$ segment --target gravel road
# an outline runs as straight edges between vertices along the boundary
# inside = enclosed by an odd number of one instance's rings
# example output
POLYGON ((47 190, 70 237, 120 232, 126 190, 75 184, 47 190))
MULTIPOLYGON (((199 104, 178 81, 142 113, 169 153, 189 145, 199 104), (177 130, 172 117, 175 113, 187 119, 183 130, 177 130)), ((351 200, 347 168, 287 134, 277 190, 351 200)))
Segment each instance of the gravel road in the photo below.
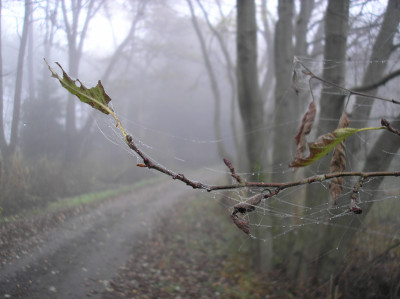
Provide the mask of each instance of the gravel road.
POLYGON ((0 298, 100 298, 103 290, 109 287, 111 277, 126 261, 135 243, 151 234, 154 219, 184 198, 194 191, 181 183, 168 180, 151 186, 143 187, 132 193, 99 205, 86 213, 81 213, 44 232, 35 237, 41 240, 40 244, 22 256, 4 265, 0 271, 0 298))

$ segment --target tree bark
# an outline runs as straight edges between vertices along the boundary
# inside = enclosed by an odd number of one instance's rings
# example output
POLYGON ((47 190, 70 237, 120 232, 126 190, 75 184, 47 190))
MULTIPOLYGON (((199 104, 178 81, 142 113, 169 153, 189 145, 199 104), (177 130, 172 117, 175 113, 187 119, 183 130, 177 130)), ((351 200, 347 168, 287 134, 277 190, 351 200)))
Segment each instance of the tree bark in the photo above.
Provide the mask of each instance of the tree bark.
MULTIPOLYGON (((255 5, 254 1, 244 0, 237 0, 237 68, 238 98, 241 117, 245 132, 245 141, 247 158, 250 171, 257 172, 261 170, 264 162, 264 137, 259 129, 263 126, 263 103, 261 99, 258 79, 257 60, 257 28, 255 18, 255 5)), ((266 272, 271 269, 272 253, 271 242, 264 242, 258 240, 251 243, 251 261, 253 269, 260 272, 266 272)), ((263 180, 262 174, 258 179, 263 180)))
MULTIPOLYGON (((275 45, 274 49, 275 55, 275 76, 276 80, 275 91, 274 125, 278 125, 274 133, 274 138, 273 161, 280 163, 289 160, 292 155, 292 141, 281 137, 286 136, 295 136, 297 123, 293 121, 298 117, 299 113, 298 102, 295 98, 295 94, 290 85, 291 79, 291 72, 293 60, 293 26, 294 0, 280 0, 278 6, 278 19, 275 32, 275 45)), ((275 181, 280 181, 288 178, 276 173, 272 179, 275 181)))
MULTIPOLYGON (((3 82, 3 66, 2 51, 3 47, 2 40, 2 8, 2 0, 0 0, 0 151, 2 156, 3 162, 4 163, 4 150, 6 149, 7 145, 4 128, 3 109, 4 111, 3 104, 4 97, 3 82)), ((3 164, 1 164, 0 171, 0 176, 1 178, 1 173, 3 169, 3 164)))
MULTIPOLYGON (((278 4, 278 20, 276 24, 275 34, 274 49, 275 76, 276 80, 275 87, 275 107, 273 117, 274 124, 273 155, 272 160, 274 164, 282 163, 287 165, 293 152, 293 139, 287 136, 295 136, 296 128, 297 124, 294 120, 298 119, 299 111, 299 101, 296 97, 295 93, 291 87, 291 74, 294 52, 293 41, 294 27, 293 29, 294 0, 280 0, 278 4)), ((292 245, 288 245, 292 242, 288 233, 285 237, 273 239, 274 258, 277 263, 284 263, 292 245)), ((289 181, 293 179, 293 172, 289 172, 285 174, 278 172, 274 172, 270 179, 272 181, 289 181)))
MULTIPOLYGON (((371 63, 369 63, 363 78, 361 85, 366 86, 378 81, 383 76, 388 64, 388 60, 394 49, 394 36, 396 36, 392 33, 397 31, 400 20, 400 2, 397 0, 389 0, 382 24, 373 46, 370 58, 371 63)), ((352 119, 358 121, 350 125, 353 127, 364 127, 371 112, 372 105, 365 105, 365 99, 358 97, 356 101, 356 108, 352 113, 352 119)), ((356 140, 349 145, 349 150, 354 153, 358 152, 360 149, 360 143, 356 140)), ((377 94, 378 88, 376 88, 368 91, 368 94, 375 95, 377 94)))
POLYGON ((269 20, 268 22, 268 17, 267 0, 262 0, 261 7, 261 17, 263 25, 263 30, 262 35, 265 41, 266 47, 266 53, 265 53, 267 64, 267 69, 264 75, 261 86, 261 92, 263 101, 268 105, 267 101, 273 94, 273 89, 275 76, 274 51, 274 34, 270 27, 269 20))
POLYGON ((301 3, 300 13, 296 21, 295 39, 296 39, 294 52, 296 56, 307 56, 307 51, 308 45, 306 37, 308 30, 308 25, 314 5, 314 0, 302 0, 301 3))
MULTIPOLYGON (((362 207, 363 211, 361 215, 354 215, 357 219, 342 217, 333 219, 324 231, 319 254, 323 254, 336 247, 340 242, 340 247, 336 250, 318 261, 316 275, 320 277, 330 273, 335 274, 348 246, 362 224, 365 218, 373 205, 373 198, 378 194, 375 192, 366 192, 362 194, 362 201, 371 201, 371 203, 362 207), (345 229, 351 225, 352 229, 345 229)), ((389 58, 393 48, 393 32, 396 32, 400 19, 400 4, 398 0, 390 0, 388 4, 382 25, 374 44, 370 60, 372 61, 379 60, 383 63, 373 63, 369 64, 363 79, 363 86, 368 85, 380 79, 383 75, 389 58)), ((386 155, 382 154, 382 149, 388 152, 394 153, 398 151, 400 147, 400 143, 399 139, 392 136, 387 132, 382 132, 380 136, 369 152, 364 163, 363 171, 382 170, 388 169, 394 155, 386 155)), ((365 105, 366 106, 356 108, 352 114, 352 119, 357 121, 354 126, 361 121, 360 126, 365 126, 371 110, 371 106, 365 105)), ((352 138, 348 145, 348 150, 356 157, 360 146, 356 142, 357 139, 352 138)), ((368 190, 378 190, 383 178, 377 178, 368 184, 368 190)), ((377 89, 367 92, 376 95, 377 89)), ((362 104, 362 99, 358 98, 357 103, 362 104)), ((357 165, 357 163, 352 163, 352 165, 357 165)))
MULTIPOLYGON (((315 277, 328 279, 331 275, 335 276, 344 256, 346 256, 347 248, 351 243, 369 212, 373 206, 373 201, 379 193, 375 191, 361 192, 361 202, 370 202, 366 205, 362 205, 362 214, 349 217, 342 217, 334 218, 329 224, 324 231, 323 238, 318 242, 320 245, 319 256, 325 256, 317 261, 315 277)), ((364 172, 379 170, 384 170, 388 169, 395 154, 388 157, 382 154, 382 150, 393 153, 397 153, 400 148, 400 139, 389 132, 382 132, 371 150, 370 150, 363 169, 364 172)), ((370 181, 365 187, 369 190, 379 190, 384 177, 377 177, 370 181)), ((400 119, 399 113, 395 119, 400 119)))
POLYGON ((263 109, 258 81, 257 60, 257 28, 255 20, 255 6, 254 1, 238 0, 237 3, 237 70, 238 92, 238 98, 241 116, 246 134, 245 133, 246 143, 246 149, 247 155, 250 165, 250 169, 257 171, 261 169, 262 163, 263 142, 261 136, 257 136, 259 133, 253 131, 263 126, 263 109))
MULTIPOLYGON (((338 85, 344 86, 345 82, 346 57, 347 45, 349 10, 349 0, 330 0, 328 4, 325 21, 325 37, 323 78, 338 85)), ((325 85, 322 92, 320 103, 320 118, 318 126, 317 136, 335 130, 337 126, 337 122, 324 121, 327 119, 339 119, 343 111, 345 101, 344 96, 340 94, 340 90, 335 90, 330 87, 325 85)))
MULTIPOLYGON (((323 73, 323 78, 340 85, 344 85, 345 75, 345 64, 333 65, 336 61, 344 62, 346 57, 346 49, 348 30, 349 6, 349 0, 329 0, 325 20, 325 44, 324 53, 325 67, 323 73)), ((311 226, 302 228, 297 237, 289 267, 289 274, 296 279, 298 283, 303 283, 306 279, 317 278, 311 275, 316 273, 315 268, 316 265, 311 263, 314 260, 321 254, 319 246, 323 237, 323 232, 320 226, 311 226)), ((344 105, 344 98, 339 94, 331 93, 332 89, 325 85, 322 91, 320 105, 320 120, 318 124, 317 136, 332 131, 337 127, 337 123, 333 122, 328 122, 324 123, 324 119, 329 118, 338 119, 342 113, 344 105)), ((329 201, 329 195, 327 191, 319 185, 315 184, 307 187, 305 202, 305 206, 315 206, 321 203, 329 201)))

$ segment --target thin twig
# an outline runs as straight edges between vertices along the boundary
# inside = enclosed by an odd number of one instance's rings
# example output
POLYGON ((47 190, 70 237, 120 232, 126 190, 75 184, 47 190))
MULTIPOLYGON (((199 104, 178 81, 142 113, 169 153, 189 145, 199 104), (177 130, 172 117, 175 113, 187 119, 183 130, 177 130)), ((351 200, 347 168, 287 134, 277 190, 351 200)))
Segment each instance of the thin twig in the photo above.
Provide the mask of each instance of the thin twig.
POLYGON ((366 91, 375 89, 382 85, 386 84, 386 83, 392 79, 398 77, 396 76, 400 76, 400 69, 397 70, 392 72, 387 75, 378 81, 371 84, 365 86, 361 86, 352 88, 353 91, 366 91))
POLYGON ((242 178, 238 175, 236 173, 234 168, 232 164, 228 159, 224 158, 223 160, 226 166, 227 166, 231 173, 231 176, 236 179, 238 183, 242 184, 243 182, 242 178))
POLYGON ((169 170, 154 162, 141 151, 134 143, 131 136, 127 134, 126 141, 129 147, 143 159, 143 164, 139 164, 142 168, 145 164, 147 168, 156 170, 169 176, 175 179, 183 182, 195 189, 200 189, 207 190, 208 192, 220 190, 229 190, 245 188, 274 188, 275 191, 265 195, 264 198, 270 197, 276 195, 281 191, 288 188, 303 185, 330 180, 330 179, 340 177, 364 177, 362 178, 374 177, 393 176, 395 177, 400 176, 400 171, 387 172, 340 172, 330 173, 312 176, 299 180, 279 183, 267 182, 250 182, 241 180, 241 182, 236 184, 218 185, 209 185, 189 179, 183 174, 178 174, 169 170))
POLYGON ((362 213, 362 209, 357 205, 357 201, 359 201, 359 192, 360 188, 362 188, 364 181, 365 177, 363 176, 361 176, 359 180, 355 186, 354 186, 349 209, 352 212, 356 214, 360 214, 362 213))
MULTIPOLYGON (((131 135, 127 134, 121 122, 113 110, 107 103, 112 100, 105 93, 100 81, 98 84, 107 98, 106 100, 93 97, 82 84, 79 90, 69 88, 69 83, 81 82, 78 80, 72 80, 64 71, 61 66, 57 63, 63 71, 63 80, 55 73, 46 62, 53 77, 57 78, 63 87, 73 94, 77 95, 80 100, 90 105, 103 113, 111 115, 115 120, 117 125, 130 149, 136 153, 143 161, 143 163, 138 163, 137 166, 152 169, 165 174, 176 180, 181 181, 195 189, 203 189, 209 192, 219 190, 227 190, 258 187, 265 189, 243 202, 235 205, 231 215, 232 219, 239 228, 247 234, 249 234, 249 225, 248 221, 237 216, 238 211, 240 213, 252 212, 262 199, 267 199, 276 195, 283 190, 292 187, 330 180, 334 178, 345 177, 359 177, 360 179, 358 183, 354 188, 351 200, 350 210, 356 213, 361 213, 362 209, 358 207, 356 203, 358 191, 362 186, 364 179, 370 177, 378 177, 391 176, 396 177, 400 176, 400 171, 386 172, 337 172, 312 176, 304 179, 294 181, 278 183, 254 182, 250 182, 243 180, 236 172, 230 160, 224 159, 224 163, 229 169, 232 177, 236 179, 237 184, 217 185, 209 185, 189 179, 183 174, 172 172, 154 161, 148 156, 135 144, 131 135), (63 82, 65 76, 68 82, 63 82), (268 194, 263 194, 264 191, 269 191, 268 194)), ((343 90, 350 94, 362 95, 367 97, 389 101, 389 100, 374 96, 363 94, 349 90, 331 82, 325 80, 315 75, 295 57, 295 62, 303 66, 305 70, 303 73, 311 77, 310 80, 314 78, 343 90)), ((381 121, 383 127, 400 136, 400 131, 393 128, 387 120, 383 119, 381 121)), ((380 128, 365 128, 360 130, 382 129, 380 128)), ((392 100, 393 103, 400 104, 400 102, 392 100)))
MULTIPOLYGON (((303 75, 304 74, 311 77, 310 78, 309 83, 313 79, 315 79, 326 84, 341 90, 350 95, 356 95, 361 96, 367 98, 376 99, 389 102, 396 104, 400 104, 400 101, 395 100, 393 99, 389 99, 378 96, 360 92, 355 90, 348 89, 344 87, 334 83, 316 75, 307 67, 296 57, 294 59, 294 63, 300 64, 306 71, 303 71, 303 75)), ((310 84, 310 89, 312 92, 311 86, 310 84)))
POLYGON ((386 127, 388 131, 389 131, 395 134, 400 136, 400 130, 393 128, 391 125, 386 119, 382 118, 381 121, 382 126, 386 127))

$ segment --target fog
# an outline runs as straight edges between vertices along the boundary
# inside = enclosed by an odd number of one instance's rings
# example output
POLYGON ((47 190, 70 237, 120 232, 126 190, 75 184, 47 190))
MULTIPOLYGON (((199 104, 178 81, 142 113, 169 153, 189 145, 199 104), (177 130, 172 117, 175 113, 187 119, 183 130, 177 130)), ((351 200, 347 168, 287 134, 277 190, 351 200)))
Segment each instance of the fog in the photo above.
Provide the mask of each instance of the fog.
POLYGON ((399 250, 397 210, 400 193, 397 172, 400 164, 398 135, 399 121, 399 42, 400 4, 396 1, 245 1, 73 0, 27 1, 1 1, 0 105, 0 257, 0 295, 9 298, 82 298, 86 296, 109 298, 167 298, 184 297, 261 298, 269 295, 317 298, 330 296, 359 297, 394 298, 399 295, 399 272, 391 264, 398 264, 399 250), (101 80, 113 110, 139 151, 132 150, 113 117, 94 109, 69 93, 52 74, 45 61, 61 76, 64 72, 90 89, 101 80), (373 131, 357 132, 319 160, 314 159, 310 144, 319 136, 336 130, 344 117, 349 119, 349 128, 381 127, 381 117, 390 123, 373 131), (302 168, 289 167, 295 160, 311 157, 312 165, 302 168), (320 175, 340 173, 334 180, 340 190, 335 192, 330 179, 320 175), (256 194, 264 194, 258 202, 248 201, 256 194), (385 281, 375 278, 377 274, 390 277, 385 281), (310 103, 316 104, 316 112, 311 112, 310 103), (371 284, 371 294, 364 292, 371 284), (266 282, 270 277, 276 285, 266 282))

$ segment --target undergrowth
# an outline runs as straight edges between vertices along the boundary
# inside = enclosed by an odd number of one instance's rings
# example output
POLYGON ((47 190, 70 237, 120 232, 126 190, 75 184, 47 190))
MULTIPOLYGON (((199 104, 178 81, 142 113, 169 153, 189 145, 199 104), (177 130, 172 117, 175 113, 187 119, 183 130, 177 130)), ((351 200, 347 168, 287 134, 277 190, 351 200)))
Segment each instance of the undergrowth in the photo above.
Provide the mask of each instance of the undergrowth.
POLYGON ((123 269, 115 276, 112 284, 113 288, 104 293, 104 298, 242 298, 265 298, 265 294, 272 292, 276 294, 280 293, 287 298, 293 297, 284 282, 280 284, 275 281, 269 281, 251 270, 248 249, 244 242, 248 243, 242 232, 232 229, 232 223, 223 207, 216 202, 194 196, 170 210, 165 217, 160 218, 150 239, 142 242, 134 248, 132 257, 123 269))
MULTIPOLYGON (((355 240, 348 253, 348 258, 335 277, 328 281, 317 284, 311 281, 301 286, 288 279, 283 268, 277 268, 265 275, 253 271, 250 265, 250 256, 249 245, 252 241, 246 238, 242 232, 232 229, 232 224, 223 207, 216 202, 194 196, 188 200, 180 204, 161 217, 149 240, 144 241, 134 248, 132 257, 126 265, 114 278, 111 288, 104 292, 104 298, 280 298, 397 298, 399 291, 400 270, 398 266, 400 259, 400 247, 382 235, 375 238, 365 233, 355 240), (390 246, 394 247, 387 251, 390 246)), ((368 229, 383 228, 378 222, 370 221, 368 229)), ((394 227, 384 227, 389 230, 398 230, 394 227)))

